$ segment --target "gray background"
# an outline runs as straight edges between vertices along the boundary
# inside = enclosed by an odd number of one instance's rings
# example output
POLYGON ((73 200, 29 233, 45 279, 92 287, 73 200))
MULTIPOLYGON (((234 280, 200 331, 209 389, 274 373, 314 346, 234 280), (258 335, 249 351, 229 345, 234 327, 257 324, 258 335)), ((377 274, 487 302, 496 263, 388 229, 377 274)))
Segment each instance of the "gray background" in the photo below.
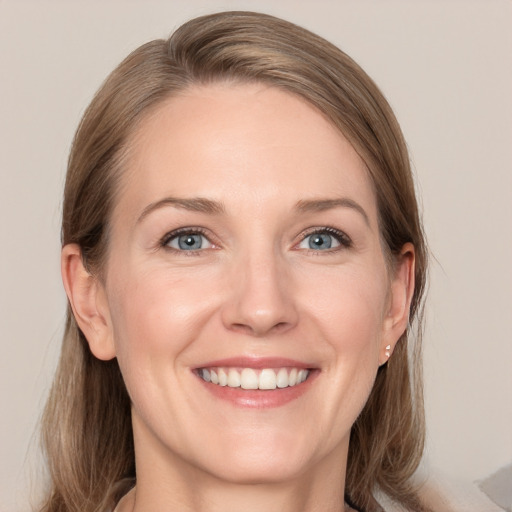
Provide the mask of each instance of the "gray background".
POLYGON ((447 474, 472 481, 483 478, 512 460, 512 78, 512 2, 504 0, 473 0, 246 1, 96 1, 0 0, 0 350, 0 511, 26 510, 30 491, 36 494, 41 472, 37 448, 36 425, 47 394, 59 349, 65 306, 59 271, 59 227, 62 184, 71 139, 84 108, 103 79, 128 52, 147 40, 166 36, 185 20, 196 15, 227 9, 259 10, 284 17, 323 35, 355 58, 378 83, 394 107, 409 144, 424 209, 424 220, 433 255, 425 347, 426 399, 428 426, 427 465, 447 474))

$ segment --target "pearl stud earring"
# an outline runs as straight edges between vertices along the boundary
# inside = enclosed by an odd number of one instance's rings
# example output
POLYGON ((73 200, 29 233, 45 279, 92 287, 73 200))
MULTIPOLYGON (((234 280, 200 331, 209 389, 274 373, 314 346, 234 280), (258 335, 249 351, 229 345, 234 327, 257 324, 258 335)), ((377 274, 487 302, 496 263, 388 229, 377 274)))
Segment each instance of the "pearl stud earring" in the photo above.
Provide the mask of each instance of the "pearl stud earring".
POLYGON ((388 359, 390 356, 391 345, 387 345, 385 348, 385 355, 388 359))

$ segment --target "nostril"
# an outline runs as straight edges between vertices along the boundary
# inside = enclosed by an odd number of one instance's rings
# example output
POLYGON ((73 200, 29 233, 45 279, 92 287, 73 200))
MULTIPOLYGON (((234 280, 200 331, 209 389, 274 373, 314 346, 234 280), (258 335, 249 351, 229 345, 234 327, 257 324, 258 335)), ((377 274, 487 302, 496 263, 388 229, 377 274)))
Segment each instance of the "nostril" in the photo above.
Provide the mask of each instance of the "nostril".
POLYGON ((289 325, 288 322, 279 322, 274 326, 273 330, 278 331, 286 330, 289 325))
POLYGON ((235 323, 231 325, 231 329, 236 331, 239 332, 247 334, 253 334, 254 329, 248 325, 241 323, 235 323))
POLYGON ((273 325, 266 325, 254 323, 250 323, 246 324, 242 323, 235 323, 231 324, 231 329, 237 332, 253 336, 261 336, 265 335, 269 333, 278 333, 287 330, 290 324, 283 321, 284 322, 279 322, 273 325))

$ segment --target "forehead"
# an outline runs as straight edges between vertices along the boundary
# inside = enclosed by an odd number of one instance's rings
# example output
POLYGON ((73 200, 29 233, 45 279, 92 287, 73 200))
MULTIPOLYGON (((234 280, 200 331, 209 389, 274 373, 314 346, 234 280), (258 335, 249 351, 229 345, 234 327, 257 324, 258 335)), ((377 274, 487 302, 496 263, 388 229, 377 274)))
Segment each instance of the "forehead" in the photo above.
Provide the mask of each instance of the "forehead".
POLYGON ((372 211, 375 202, 371 181, 363 161, 342 134, 314 107, 301 98, 280 89, 260 84, 218 84, 193 87, 163 102, 141 121, 130 141, 129 158, 122 179, 122 192, 118 201, 139 208, 166 195, 179 196, 201 196, 224 202, 248 199, 266 201, 278 200, 283 203, 326 196, 351 195, 372 211))

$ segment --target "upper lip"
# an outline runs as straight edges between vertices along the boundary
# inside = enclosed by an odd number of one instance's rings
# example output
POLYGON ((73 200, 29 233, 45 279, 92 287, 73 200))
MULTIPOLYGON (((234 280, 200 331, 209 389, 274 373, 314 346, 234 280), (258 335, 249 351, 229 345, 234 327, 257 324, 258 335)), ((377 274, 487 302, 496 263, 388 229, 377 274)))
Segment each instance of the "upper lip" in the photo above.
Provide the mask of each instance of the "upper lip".
POLYGON ((250 368, 254 369, 277 368, 287 367, 303 369, 309 369, 313 367, 313 365, 306 362, 296 360, 288 358, 276 357, 254 357, 240 356, 238 357, 233 357, 209 361, 197 366, 196 368, 229 367, 250 368))

